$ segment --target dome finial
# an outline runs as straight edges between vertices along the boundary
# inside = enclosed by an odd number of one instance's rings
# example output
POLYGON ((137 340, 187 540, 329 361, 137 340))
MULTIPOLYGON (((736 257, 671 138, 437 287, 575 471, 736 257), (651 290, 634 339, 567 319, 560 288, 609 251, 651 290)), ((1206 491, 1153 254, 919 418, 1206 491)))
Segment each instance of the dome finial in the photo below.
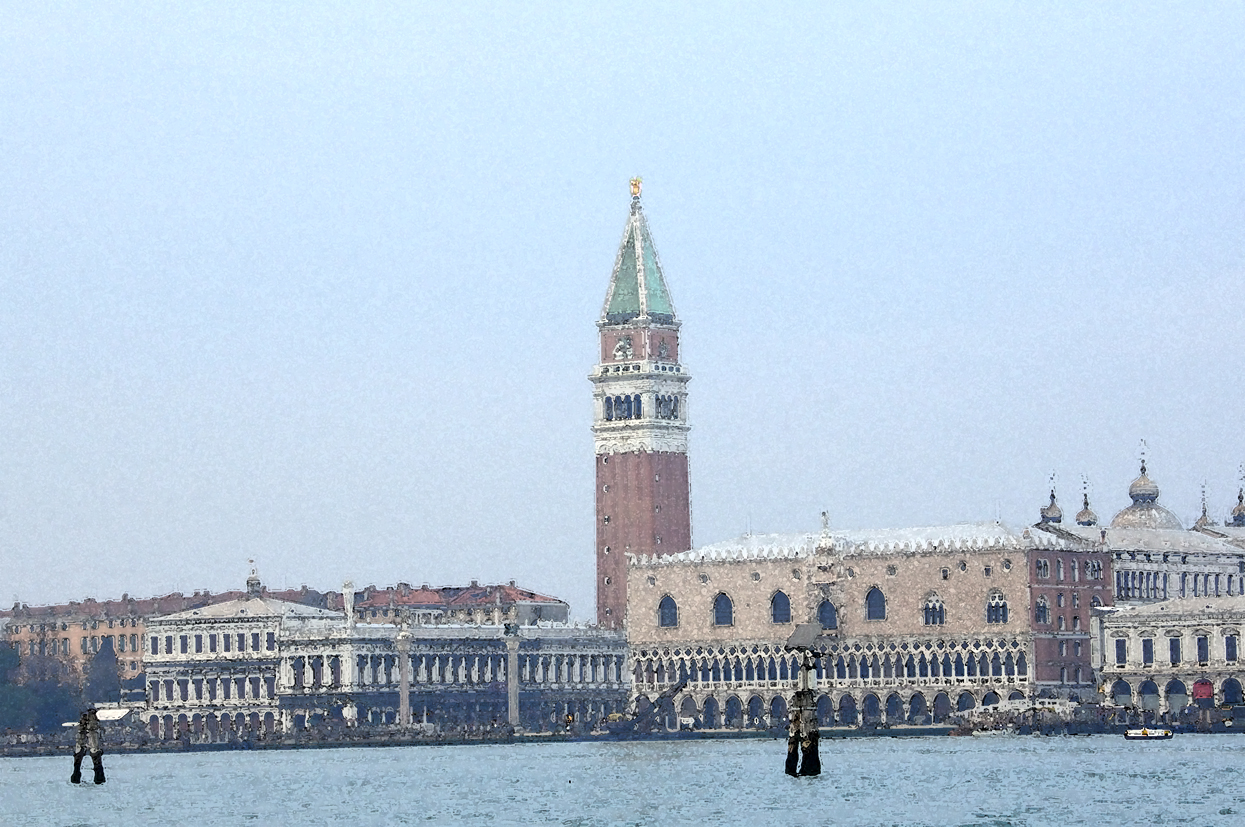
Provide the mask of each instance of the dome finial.
POLYGON ((1147 476, 1147 455, 1147 445, 1145 439, 1140 440, 1140 476, 1143 477, 1147 476))
POLYGON ((1097 525, 1098 519, 1096 515, 1090 508, 1088 492, 1088 479, 1086 475, 1082 475, 1083 501, 1083 508, 1076 516, 1076 521, 1078 525, 1085 526, 1092 526, 1097 525))
POLYGON ((1062 519, 1062 512, 1057 503, 1056 490, 1056 476, 1053 471, 1050 476, 1050 504, 1040 509, 1041 518, 1039 523, 1060 523, 1062 519))
POLYGON ((1240 475, 1242 484, 1238 491, 1238 501, 1236 506, 1231 513, 1231 525, 1235 527, 1245 527, 1245 464, 1241 464, 1240 475))
POLYGON ((1194 525, 1194 529, 1202 529, 1214 525, 1208 514, 1207 491, 1207 485, 1204 480, 1201 487, 1201 513, 1194 525))

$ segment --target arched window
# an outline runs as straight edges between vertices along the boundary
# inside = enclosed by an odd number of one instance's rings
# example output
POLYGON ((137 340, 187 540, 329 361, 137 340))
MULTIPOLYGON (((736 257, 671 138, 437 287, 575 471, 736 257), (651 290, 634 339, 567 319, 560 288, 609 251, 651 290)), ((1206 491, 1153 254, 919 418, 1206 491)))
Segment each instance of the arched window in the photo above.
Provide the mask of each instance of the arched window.
POLYGON ((927 597, 924 608, 924 625, 944 625, 945 621, 945 607, 939 596, 935 592, 927 597))
POLYGON ((642 396, 638 394, 634 396, 634 401, 633 418, 642 418, 642 396))
POLYGON ((986 618, 988 624, 1000 624, 1008 622, 1008 606, 1002 591, 995 591, 990 594, 988 603, 986 609, 986 618))
POLYGON ((818 611, 818 621, 823 629, 837 629, 837 612, 836 608, 832 602, 828 600, 824 600, 819 604, 818 611))
POLYGON ((1035 564, 1035 572, 1037 577, 1042 578, 1049 578, 1050 574, 1049 561, 1044 559, 1038 559, 1035 564))
POLYGON ((1039 596, 1035 608, 1035 622, 1038 624, 1050 624, 1049 606, 1045 596, 1039 596))
POLYGON ((785 624, 791 622, 791 611, 789 598, 784 592, 778 591, 773 596, 771 600, 771 610, 772 622, 776 624, 785 624))
POLYGON ((875 586, 869 590, 866 596, 866 617, 870 620, 884 620, 886 617, 886 605, 884 596, 881 590, 875 586))
POLYGON ((1101 600, 1098 595, 1093 595, 1091 599, 1091 607, 1100 607, 1103 605, 1101 600))
POLYGON ((614 417, 613 411, 614 407, 612 397, 607 396, 604 400, 604 418, 608 421, 612 421, 614 417))
POLYGON ((671 419, 679 419, 679 398, 677 395, 672 397, 671 412, 671 419))
POLYGON ((713 613, 714 625, 719 626, 729 626, 733 624, 733 604, 729 596, 723 593, 719 593, 715 598, 713 605, 713 613))
POLYGON ((678 608, 676 603, 672 597, 665 595, 659 603, 658 616, 659 626, 667 628, 678 626, 678 608))

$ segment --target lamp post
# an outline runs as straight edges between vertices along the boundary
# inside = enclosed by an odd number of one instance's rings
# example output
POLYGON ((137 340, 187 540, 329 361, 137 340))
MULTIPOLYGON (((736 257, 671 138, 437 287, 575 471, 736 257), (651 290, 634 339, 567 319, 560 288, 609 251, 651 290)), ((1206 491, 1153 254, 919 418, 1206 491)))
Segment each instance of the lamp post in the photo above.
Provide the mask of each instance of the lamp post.
POLYGON ((814 673, 817 657, 813 651, 813 647, 822 630, 819 624, 799 624, 785 644, 785 650, 797 652, 800 658, 799 670, 796 679, 797 685, 789 710, 789 733, 785 772, 792 776, 818 776, 821 770, 818 745, 819 739, 819 723, 816 712, 816 694, 814 688, 814 673))

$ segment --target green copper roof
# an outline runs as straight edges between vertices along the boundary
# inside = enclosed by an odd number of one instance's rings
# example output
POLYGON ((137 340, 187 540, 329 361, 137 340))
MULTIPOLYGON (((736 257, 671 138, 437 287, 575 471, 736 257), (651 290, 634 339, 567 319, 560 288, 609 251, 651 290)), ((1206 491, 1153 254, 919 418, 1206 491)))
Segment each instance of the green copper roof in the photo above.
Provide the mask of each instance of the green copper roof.
POLYGON ((656 322, 668 323, 674 320, 675 311, 662 273, 657 255, 638 197, 633 197, 630 213, 612 276, 603 314, 605 322, 619 324, 644 316, 656 322))

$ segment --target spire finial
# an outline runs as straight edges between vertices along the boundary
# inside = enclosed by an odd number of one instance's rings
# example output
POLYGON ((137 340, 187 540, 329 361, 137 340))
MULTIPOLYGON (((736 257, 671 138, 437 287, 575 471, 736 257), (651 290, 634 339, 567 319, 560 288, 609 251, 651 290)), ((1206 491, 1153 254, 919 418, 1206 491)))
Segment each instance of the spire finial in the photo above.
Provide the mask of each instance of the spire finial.
POLYGON ((1147 468, 1146 464, 1147 460, 1147 445, 1145 439, 1141 439, 1139 452, 1140 456, 1140 472, 1141 476, 1147 476, 1147 468))
POLYGON ((640 198, 642 187, 642 177, 637 176, 630 179, 630 192, 633 199, 637 199, 640 198))

